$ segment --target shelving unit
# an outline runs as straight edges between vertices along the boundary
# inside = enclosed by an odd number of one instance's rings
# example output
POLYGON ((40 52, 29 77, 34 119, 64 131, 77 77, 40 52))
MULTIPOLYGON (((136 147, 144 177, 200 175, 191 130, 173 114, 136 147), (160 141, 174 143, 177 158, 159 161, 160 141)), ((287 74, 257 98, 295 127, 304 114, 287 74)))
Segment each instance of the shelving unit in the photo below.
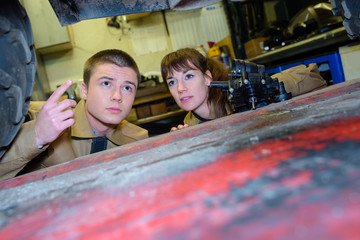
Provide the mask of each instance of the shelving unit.
POLYGON ((309 54, 319 54, 333 49, 337 50, 339 46, 340 46, 352 41, 347 37, 346 31, 344 27, 340 27, 329 31, 289 45, 264 53, 248 59, 246 60, 260 64, 273 65, 277 64, 281 64, 286 61, 291 61, 306 58, 303 56, 309 57, 309 54))
POLYGON ((185 113, 185 111, 181 109, 178 110, 169 112, 163 114, 155 115, 157 116, 152 116, 140 119, 132 122, 134 124, 139 125, 153 122, 170 118, 172 117, 181 116, 185 113))
POLYGON ((132 123, 142 127, 148 130, 150 136, 154 136, 160 134, 169 132, 172 127, 182 123, 185 116, 187 112, 179 108, 175 102, 170 92, 165 84, 159 84, 158 86, 140 89, 137 92, 132 111, 127 120, 132 123))
POLYGON ((140 105, 142 104, 151 102, 167 98, 171 97, 171 94, 169 93, 158 93, 160 94, 156 94, 148 96, 138 98, 134 100, 133 106, 140 105))
POLYGON ((339 27, 334 29, 288 45, 268 52, 263 53, 251 58, 248 58, 247 61, 265 65, 267 74, 271 75, 301 64, 307 65, 311 63, 316 63, 319 67, 324 64, 326 70, 320 72, 320 73, 326 81, 328 85, 337 84, 345 81, 343 65, 338 48, 357 41, 348 38, 344 27, 339 27))

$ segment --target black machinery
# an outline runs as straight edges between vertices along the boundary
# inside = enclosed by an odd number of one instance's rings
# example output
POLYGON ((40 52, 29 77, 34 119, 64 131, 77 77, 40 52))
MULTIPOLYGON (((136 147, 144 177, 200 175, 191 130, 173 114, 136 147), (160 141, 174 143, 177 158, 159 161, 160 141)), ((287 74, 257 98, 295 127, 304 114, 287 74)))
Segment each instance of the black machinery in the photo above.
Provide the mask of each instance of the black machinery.
POLYGON ((215 81, 211 82, 210 87, 218 87, 222 89, 222 92, 226 93, 235 113, 254 109, 265 106, 271 103, 276 102, 284 101, 292 97, 291 93, 287 92, 283 82, 279 82, 277 78, 271 78, 266 74, 264 66, 238 59, 232 61, 231 73, 229 75, 232 80, 224 81, 215 81))

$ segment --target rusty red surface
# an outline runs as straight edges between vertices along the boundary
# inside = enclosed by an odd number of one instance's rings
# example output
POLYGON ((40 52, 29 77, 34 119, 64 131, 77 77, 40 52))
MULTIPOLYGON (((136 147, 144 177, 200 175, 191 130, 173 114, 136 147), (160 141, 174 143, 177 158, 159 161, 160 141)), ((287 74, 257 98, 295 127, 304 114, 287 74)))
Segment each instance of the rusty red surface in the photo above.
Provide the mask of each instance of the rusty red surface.
POLYGON ((298 97, 286 102, 208 122, 186 130, 167 134, 116 149, 78 159, 70 163, 2 182, 0 193, 0 239, 225 239, 358 239, 360 231, 358 225, 360 219, 360 81, 351 81, 298 97))

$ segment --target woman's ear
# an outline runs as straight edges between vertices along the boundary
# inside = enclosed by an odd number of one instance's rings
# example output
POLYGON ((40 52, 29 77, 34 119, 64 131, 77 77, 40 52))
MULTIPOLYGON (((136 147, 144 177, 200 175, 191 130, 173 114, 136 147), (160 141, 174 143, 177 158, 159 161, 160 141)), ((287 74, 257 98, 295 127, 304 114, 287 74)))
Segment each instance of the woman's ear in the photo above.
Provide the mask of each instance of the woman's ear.
POLYGON ((210 86, 211 80, 212 82, 212 75, 210 71, 208 70, 207 70, 204 75, 205 79, 205 84, 206 86, 210 86))
POLYGON ((85 100, 87 100, 87 87, 85 83, 83 81, 81 84, 81 88, 82 98, 85 100))

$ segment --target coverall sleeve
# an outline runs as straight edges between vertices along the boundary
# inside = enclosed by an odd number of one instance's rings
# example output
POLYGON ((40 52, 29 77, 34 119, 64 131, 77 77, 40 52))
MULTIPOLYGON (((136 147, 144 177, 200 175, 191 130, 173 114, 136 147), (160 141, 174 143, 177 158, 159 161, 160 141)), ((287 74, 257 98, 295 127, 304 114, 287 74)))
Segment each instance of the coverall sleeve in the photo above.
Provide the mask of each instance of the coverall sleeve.
POLYGON ((1 181, 15 177, 26 165, 28 163, 39 154, 44 151, 47 147, 40 149, 37 147, 35 139, 35 121, 33 120, 23 124, 20 129, 17 135, 11 144, 9 148, 0 160, 0 181, 1 181))

